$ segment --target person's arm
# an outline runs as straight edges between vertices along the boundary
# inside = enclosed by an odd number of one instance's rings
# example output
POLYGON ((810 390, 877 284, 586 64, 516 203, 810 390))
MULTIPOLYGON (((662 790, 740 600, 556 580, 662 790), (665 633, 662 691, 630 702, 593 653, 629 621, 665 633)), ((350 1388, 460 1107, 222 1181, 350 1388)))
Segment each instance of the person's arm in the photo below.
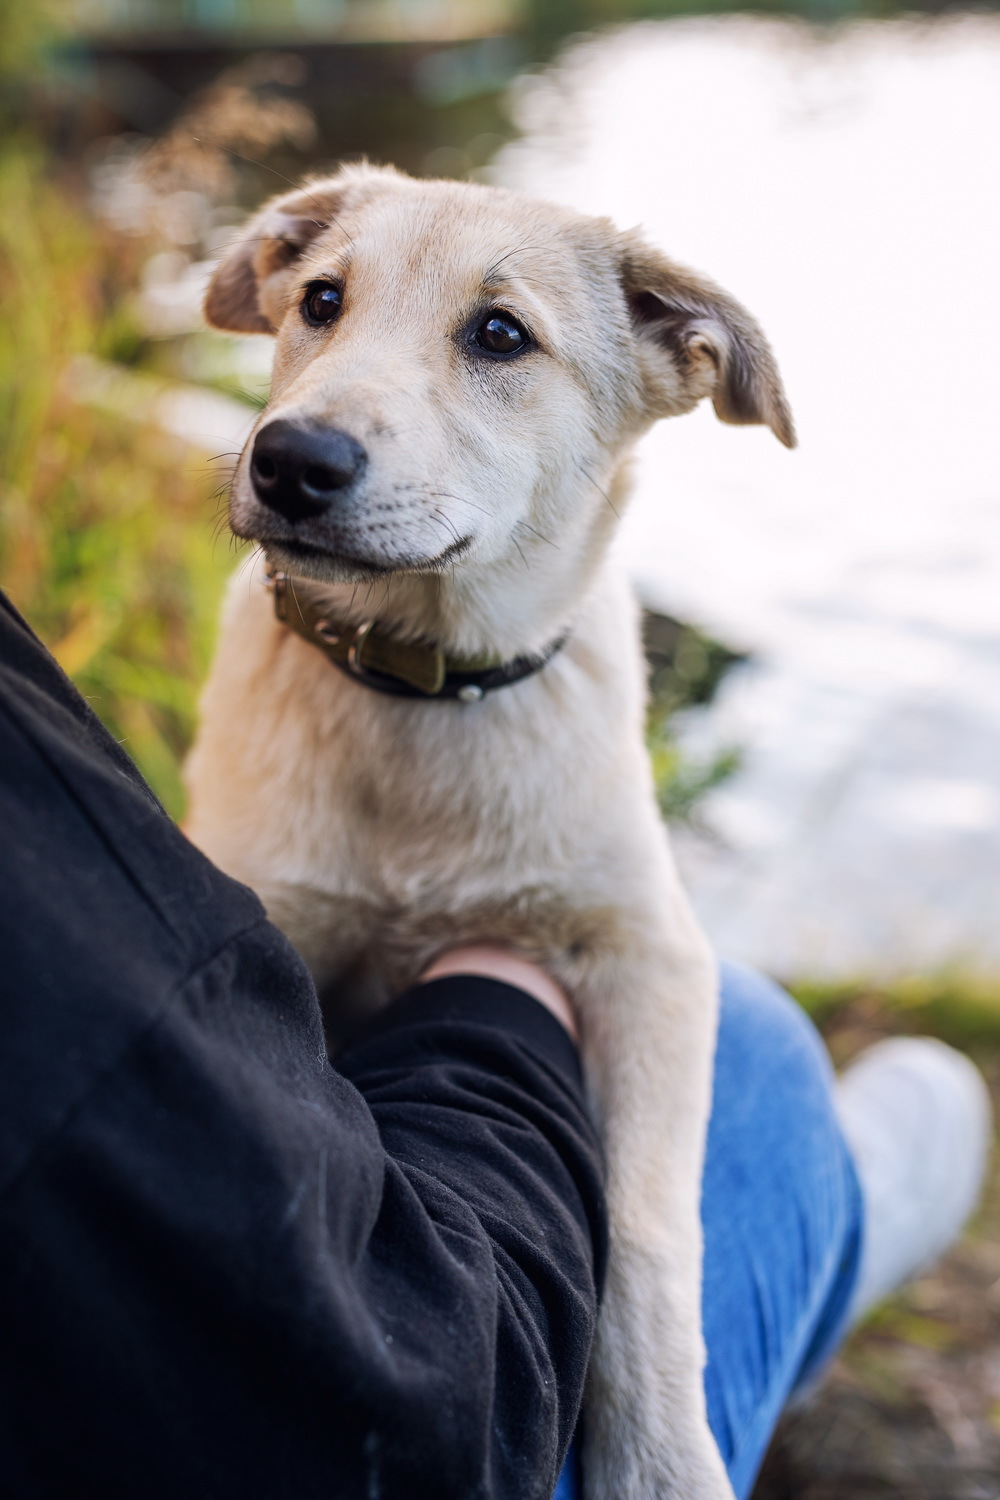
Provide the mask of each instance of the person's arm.
POLYGON ((604 1228, 600 1168, 573 1047, 562 1026, 528 995, 491 980, 440 979, 406 995, 332 1069, 325 1056, 316 997, 303 967, 249 893, 213 869, 175 830, 22 626, 0 611, 0 867, 4 1044, 0 1054, 0 1307, 6 1350, 0 1369, 0 1434, 5 1492, 19 1496, 169 1497, 421 1500, 471 1496, 547 1500, 578 1408, 594 1319, 604 1228))
MULTIPOLYGON (((455 1464, 453 1485, 443 1485, 440 1470, 426 1494, 476 1494, 472 1468, 486 1455, 481 1494, 549 1498, 579 1410, 604 1260, 606 1231, 599 1159, 583 1100, 578 1055, 565 1030, 527 994, 493 978, 457 974, 417 987, 391 1007, 361 1041, 338 1057, 338 1066, 366 1098, 388 1155, 419 1199, 419 1211, 386 1228, 386 1250, 372 1252, 397 1271, 405 1336, 416 1341, 455 1418, 427 1416, 434 1441, 450 1448, 455 1464), (443 1312, 441 1257, 468 1259, 460 1280, 478 1265, 465 1316, 443 1312), (414 1291, 437 1287, 428 1311, 414 1291), (435 1235, 425 1238, 424 1213, 437 1223, 435 1235), (455 1402, 459 1390, 465 1394, 464 1416, 455 1402), (469 1468, 460 1479, 463 1443, 469 1468)), ((413 1494, 414 1468, 399 1449, 400 1494, 413 1494)))

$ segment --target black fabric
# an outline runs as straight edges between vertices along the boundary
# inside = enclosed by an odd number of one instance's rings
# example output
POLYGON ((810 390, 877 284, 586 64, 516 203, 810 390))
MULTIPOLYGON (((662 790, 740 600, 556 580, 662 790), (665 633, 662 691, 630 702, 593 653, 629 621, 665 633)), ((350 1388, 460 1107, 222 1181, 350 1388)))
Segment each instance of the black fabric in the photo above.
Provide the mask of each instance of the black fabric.
POLYGON ((487 1497, 547 1500, 576 1417, 593 1326, 605 1231, 598 1151, 585 1113, 575 1051, 557 1023, 530 996, 491 981, 440 980, 398 1000, 332 1067, 325 1056, 317 998, 303 965, 248 891, 213 868, 174 828, 129 762, 9 606, 0 607, 0 1015, 0 1495, 29 1500, 137 1497, 405 1500, 487 1497))

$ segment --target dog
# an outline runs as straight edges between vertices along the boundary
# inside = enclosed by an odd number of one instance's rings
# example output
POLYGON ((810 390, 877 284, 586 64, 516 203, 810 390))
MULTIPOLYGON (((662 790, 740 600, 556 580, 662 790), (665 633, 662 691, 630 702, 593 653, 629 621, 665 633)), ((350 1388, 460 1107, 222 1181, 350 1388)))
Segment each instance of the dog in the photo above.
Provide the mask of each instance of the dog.
POLYGON ((189 836, 224 869, 252 886, 311 967, 321 994, 361 1015, 403 989, 448 945, 503 942, 543 964, 574 998, 590 1102, 603 1135, 612 1230, 608 1277, 588 1379, 583 1478, 589 1500, 732 1500, 728 1477, 707 1423, 702 1374, 700 1185, 717 1019, 717 969, 675 873, 644 747, 645 678, 635 601, 608 549, 626 499, 629 451, 652 423, 709 399, 723 422, 765 424, 793 447, 793 424, 772 352, 754 319, 722 289, 605 221, 485 185, 414 179, 364 164, 307 183, 265 205, 213 273, 204 310, 216 328, 277 336, 272 393, 234 470, 230 526, 260 549, 234 580, 187 770, 189 836), (270 591, 251 580, 267 566, 270 591))

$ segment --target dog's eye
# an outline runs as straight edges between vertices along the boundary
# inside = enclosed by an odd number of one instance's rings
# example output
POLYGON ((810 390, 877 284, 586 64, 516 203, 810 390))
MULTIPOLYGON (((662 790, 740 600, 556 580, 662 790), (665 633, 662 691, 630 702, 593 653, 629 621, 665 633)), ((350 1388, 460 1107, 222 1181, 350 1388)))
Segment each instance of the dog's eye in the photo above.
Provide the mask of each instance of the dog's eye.
POLYGON ((524 328, 511 316, 501 313, 493 313, 482 322, 475 333, 474 340, 479 347, 492 354, 510 355, 526 347, 529 341, 528 335, 524 328))
POLYGON ((340 313, 342 302, 342 291, 335 285, 326 281, 319 281, 308 284, 301 304, 303 315, 308 323, 319 326, 333 322, 340 313))

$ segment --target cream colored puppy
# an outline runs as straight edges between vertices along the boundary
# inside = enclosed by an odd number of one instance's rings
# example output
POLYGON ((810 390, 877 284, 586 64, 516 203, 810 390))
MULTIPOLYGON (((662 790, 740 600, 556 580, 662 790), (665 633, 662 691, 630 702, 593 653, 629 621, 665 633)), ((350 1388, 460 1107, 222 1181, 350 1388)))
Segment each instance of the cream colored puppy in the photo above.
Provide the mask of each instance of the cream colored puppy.
POLYGON ((445 944, 505 940, 548 967, 575 999, 588 1086, 606 1145, 613 1245, 589 1382, 584 1465, 587 1500, 724 1500, 732 1491, 706 1421, 700 1307, 700 1184, 716 1025, 716 968, 676 876, 643 748, 644 670, 634 598, 607 550, 625 499, 624 468, 634 442, 656 419, 686 412, 707 396, 723 421, 768 424, 784 444, 795 441, 780 379, 761 330, 728 294, 605 222, 486 186, 411 180, 392 171, 357 166, 268 203, 217 270, 206 300, 207 318, 219 328, 276 334, 273 394, 236 468, 229 514, 236 535, 257 540, 278 580, 269 595, 259 554, 235 577, 188 771, 190 836, 225 869, 253 886, 311 966, 321 991, 345 1006, 371 1007, 405 986, 445 944))

